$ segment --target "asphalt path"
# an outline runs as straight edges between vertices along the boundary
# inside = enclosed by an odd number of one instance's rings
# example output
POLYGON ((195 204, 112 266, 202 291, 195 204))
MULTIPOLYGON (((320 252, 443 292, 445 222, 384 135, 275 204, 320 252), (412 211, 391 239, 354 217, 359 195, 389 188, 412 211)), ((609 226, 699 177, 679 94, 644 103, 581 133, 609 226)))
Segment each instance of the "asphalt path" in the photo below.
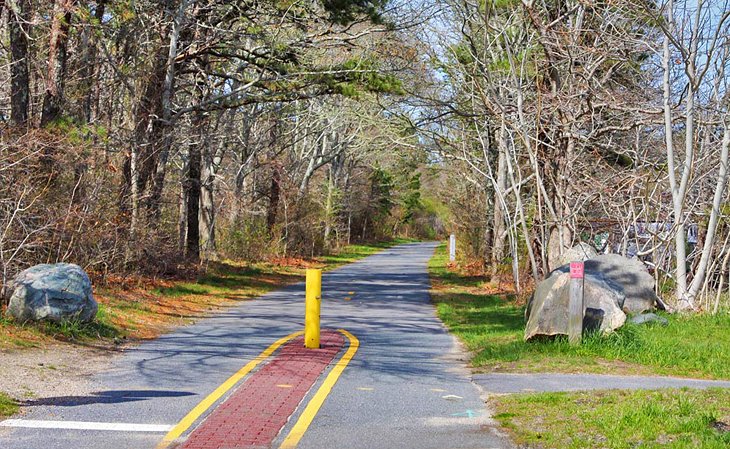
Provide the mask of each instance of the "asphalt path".
MULTIPOLYGON (((436 317, 430 298, 426 266, 436 244, 426 243, 399 246, 323 275, 322 328, 348 330, 360 340, 360 346, 297 447, 322 449, 395 448, 482 449, 511 447, 490 418, 478 385, 472 382, 455 341, 436 317)), ((99 423, 101 427, 132 424, 157 425, 160 429, 176 424, 207 395, 276 340, 303 328, 304 285, 297 284, 229 309, 130 350, 116 360, 112 369, 94 378, 99 390, 91 396, 45 398, 29 403, 21 420, 99 423)), ((164 431, 134 431, 134 425, 117 430, 0 428, 0 447, 7 449, 103 448, 153 449, 163 437, 164 431)), ((318 389, 316 384, 273 445, 277 447, 297 420, 308 399, 318 389)))
POLYGON ((541 373, 527 374, 504 373, 490 373, 473 375, 473 381, 479 385, 487 392, 502 394, 540 392, 557 392, 620 389, 632 390, 637 389, 651 390, 663 388, 691 388, 696 389, 719 388, 730 388, 730 381, 721 381, 666 377, 583 374, 541 373))

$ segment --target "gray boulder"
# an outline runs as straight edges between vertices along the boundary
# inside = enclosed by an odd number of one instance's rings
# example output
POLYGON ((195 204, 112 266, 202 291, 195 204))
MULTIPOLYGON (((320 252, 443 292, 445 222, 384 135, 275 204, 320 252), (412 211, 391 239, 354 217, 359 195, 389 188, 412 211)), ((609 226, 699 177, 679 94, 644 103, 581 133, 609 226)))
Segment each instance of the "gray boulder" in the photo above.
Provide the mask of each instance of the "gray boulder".
MULTIPOLYGON (((539 284, 528 305, 526 312, 527 323, 525 333, 525 341, 537 336, 568 335, 568 311, 570 276, 569 271, 563 271, 559 269, 552 272, 550 276, 539 284)), ((583 325, 584 330, 594 330, 604 333, 608 333, 622 326, 626 320, 626 315, 621 308, 625 298, 620 288, 608 280, 586 277, 584 281, 584 301, 586 309, 583 325)))
POLYGON ((62 322, 74 320, 85 322, 91 321, 95 318, 98 308, 97 304, 93 297, 91 281, 80 266, 72 264, 60 263, 37 265, 25 270, 17 275, 14 280, 8 308, 8 314, 18 321, 35 321, 46 320, 56 322, 62 322))
MULTIPOLYGON (((584 261, 584 299, 586 310, 583 326, 584 330, 593 329, 605 333, 616 329, 625 323, 627 314, 638 314, 653 310, 659 300, 654 292, 654 279, 640 261, 628 259, 619 255, 612 254, 598 256, 592 259, 584 261)), ((545 280, 538 284, 526 310, 527 323, 525 333, 526 340, 539 336, 567 335, 568 325, 568 302, 570 275, 570 268, 568 263, 556 269, 545 280)))
POLYGON ((583 261, 594 258, 599 255, 593 246, 584 242, 582 242, 577 245, 569 249, 560 256, 559 262, 561 266, 568 264, 571 262, 583 261))
MULTIPOLYGON (((598 256, 584 262, 586 277, 605 279, 610 281, 620 288, 626 299, 621 307, 626 313, 636 314, 654 310, 658 300, 654 290, 655 283, 653 278, 643 263, 635 259, 629 259, 617 254, 607 254, 598 256)), ((562 267, 558 269, 570 269, 562 267)))

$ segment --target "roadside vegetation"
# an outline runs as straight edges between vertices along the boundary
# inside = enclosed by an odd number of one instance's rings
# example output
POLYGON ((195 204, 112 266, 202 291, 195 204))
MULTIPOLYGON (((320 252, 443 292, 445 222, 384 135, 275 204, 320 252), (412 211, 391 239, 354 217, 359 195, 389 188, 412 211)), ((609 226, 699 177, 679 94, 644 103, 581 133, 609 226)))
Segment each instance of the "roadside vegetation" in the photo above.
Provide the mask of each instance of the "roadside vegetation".
POLYGON ((413 241, 408 239, 395 239, 388 242, 344 246, 332 254, 312 259, 280 258, 266 262, 248 263, 226 261, 209 264, 205 273, 194 279, 154 279, 138 277, 119 278, 115 277, 107 279, 105 284, 95 290, 95 299, 100 303, 96 322, 88 324, 69 322, 61 324, 49 323, 16 323, 6 318, 0 319, 0 349, 40 346, 54 340, 86 343, 91 342, 113 345, 129 341, 155 338, 172 327, 187 324, 222 307, 231 306, 289 284, 301 281, 307 268, 330 270, 378 252, 393 245, 413 241))
POLYGON ((499 286, 487 281, 485 276, 469 276, 457 267, 449 267, 446 244, 439 246, 429 265, 433 286, 432 294, 439 316, 451 331, 459 337, 473 355, 471 363, 478 370, 518 372, 575 372, 629 374, 652 374, 721 379, 730 379, 730 317, 728 313, 713 315, 668 315, 669 325, 626 325, 609 336, 588 335, 581 346, 572 347, 562 338, 527 343, 523 341, 524 322, 524 302, 511 293, 500 291, 499 286))
MULTIPOLYGON (((524 301, 498 284, 489 282, 486 277, 469 273, 469 268, 448 263, 447 247, 442 243, 429 263, 433 298, 439 316, 472 354, 471 365, 478 371, 517 372, 555 372, 617 374, 668 375, 723 379, 730 379, 730 318, 729 314, 705 315, 665 315, 670 325, 626 325, 610 336, 588 335, 580 346, 572 347, 563 339, 524 342, 524 301)), ((497 419, 520 447, 549 449, 611 448, 688 448, 717 449, 730 447, 730 389, 691 390, 687 389, 667 389, 654 391, 629 391, 625 390, 558 393, 535 393, 494 396, 488 399, 497 419)))
POLYGON ((573 449, 598 447, 614 449, 643 448, 682 448, 721 449, 730 447, 730 389, 682 390, 634 391, 610 391, 563 393, 519 394, 494 398, 490 401, 496 410, 495 418, 508 429, 520 447, 573 449))
POLYGON ((16 402, 6 395, 0 392, 0 419, 10 416, 16 413, 18 409, 16 402))

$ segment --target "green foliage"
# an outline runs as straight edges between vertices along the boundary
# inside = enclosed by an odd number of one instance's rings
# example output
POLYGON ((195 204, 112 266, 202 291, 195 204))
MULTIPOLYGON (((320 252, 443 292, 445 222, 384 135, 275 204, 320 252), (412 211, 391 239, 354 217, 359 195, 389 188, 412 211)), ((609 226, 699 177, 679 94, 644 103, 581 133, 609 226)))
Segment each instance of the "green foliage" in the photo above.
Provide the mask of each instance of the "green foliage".
POLYGON ((495 418, 504 426, 511 430, 520 444, 577 449, 599 447, 615 449, 642 448, 692 448, 713 449, 727 448, 730 444, 730 432, 719 430, 720 423, 727 425, 730 418, 730 389, 690 390, 667 390, 655 391, 609 391, 564 393, 517 394, 495 399, 497 411, 495 418))
POLYGON ((108 140, 108 133, 106 128, 101 125, 80 124, 68 116, 63 116, 58 118, 46 126, 46 129, 64 136, 71 145, 82 145, 97 142, 106 143, 108 140))
POLYGON ((112 23, 114 27, 121 27, 130 23, 137 18, 137 14, 135 11, 134 0, 122 0, 111 2, 106 6, 111 10, 109 15, 112 19, 112 23))
POLYGON ((473 64, 475 60, 468 45, 462 43, 451 46, 451 52, 456 61, 460 64, 466 66, 473 64))
POLYGON ((210 294, 210 290, 204 286, 197 283, 180 283, 170 287, 164 287, 156 289, 152 292, 163 296, 174 297, 180 297, 191 294, 198 295, 210 294))
POLYGON ((228 258, 236 260, 260 260, 271 254, 275 246, 272 248, 271 237, 267 229, 265 220, 259 217, 253 217, 251 218, 240 218, 225 226, 220 226, 219 231, 218 248, 222 255, 228 258))
POLYGON ((349 23, 361 16, 365 16, 375 23, 382 23, 383 19, 381 13, 385 6, 388 4, 389 0, 322 0, 322 4, 329 15, 329 20, 334 23, 344 25, 349 23))
POLYGON ((8 417, 14 415, 18 410, 18 406, 16 402, 6 395, 0 392, 0 419, 8 417))
POLYGON ((479 11, 484 12, 487 8, 493 10, 501 11, 502 10, 509 12, 513 11, 515 7, 520 7, 521 3, 520 0, 478 0, 479 11))
POLYGON ((448 206, 441 201, 439 199, 429 195, 428 195, 421 198, 421 203, 424 211, 434 215, 444 222, 448 222, 452 214, 452 213, 448 206))
POLYGON ((474 352, 473 366, 493 369, 506 368, 519 371, 566 371, 605 372, 612 369, 614 361, 616 372, 653 373, 659 374, 730 379, 730 314, 710 315, 668 315, 669 326, 627 324, 610 335, 586 334, 582 346, 570 346, 565 338, 528 342, 523 341, 524 327, 524 308, 511 297, 476 294, 474 287, 480 283, 480 279, 461 276, 446 269, 447 256, 446 246, 441 244, 430 264, 430 276, 446 285, 449 289, 433 293, 439 316, 454 334, 463 340, 470 351, 474 352))
POLYGON ((335 93, 337 93, 347 97, 358 98, 362 92, 385 93, 400 95, 405 94, 401 82, 395 75, 384 73, 378 62, 371 59, 351 59, 342 64, 337 70, 343 72, 342 76, 338 77, 330 77, 330 83, 335 93))
POLYGON ((422 210, 423 206, 421 202, 421 173, 414 173, 406 182, 405 191, 401 200, 404 211, 401 220, 404 225, 412 222, 417 212, 422 210))
POLYGON ((390 215, 394 202, 392 191, 394 187, 393 180, 393 176, 385 170, 376 166, 370 176, 371 189, 370 196, 370 202, 376 219, 382 219, 390 215))
POLYGON ((70 320, 59 323, 49 322, 42 322, 37 324, 38 328, 42 332, 55 338, 73 341, 85 341, 101 339, 110 339, 121 336, 121 331, 111 323, 106 309, 103 304, 99 304, 99 310, 95 320, 89 323, 85 323, 78 320, 70 320))

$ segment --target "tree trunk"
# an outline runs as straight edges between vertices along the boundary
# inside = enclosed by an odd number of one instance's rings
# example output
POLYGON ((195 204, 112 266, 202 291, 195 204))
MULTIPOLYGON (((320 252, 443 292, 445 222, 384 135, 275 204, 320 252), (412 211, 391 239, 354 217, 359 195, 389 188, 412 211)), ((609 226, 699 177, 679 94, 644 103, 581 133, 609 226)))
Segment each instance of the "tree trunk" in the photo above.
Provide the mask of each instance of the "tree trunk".
POLYGON ((131 210, 130 233, 133 237, 136 234, 138 226, 139 218, 140 192, 139 156, 134 146, 129 157, 129 176, 131 200, 131 210))
POLYGON ((725 121, 725 128, 721 148, 720 162, 718 172, 718 177, 713 198, 712 207, 704 240, 701 257, 696 270, 688 294, 690 305, 694 305, 694 300, 699 293, 705 279, 714 245, 721 213, 722 202, 725 192, 725 188, 727 183, 730 146, 730 113, 725 121))
POLYGON ((185 254, 186 248, 187 220, 187 186, 188 164, 186 162, 181 171, 180 193, 178 200, 178 250, 180 254, 185 254))
POLYGON ((29 42, 31 11, 31 0, 17 0, 8 2, 10 9, 8 18, 10 35, 11 70, 11 120, 14 126, 26 126, 29 119, 30 88, 29 53, 29 42))
POLYGON ((280 197, 280 189, 281 177, 280 168, 274 165, 271 181, 271 185, 269 193, 269 204, 267 212, 267 229, 270 235, 276 223, 278 208, 280 197))
POLYGON ((106 9, 107 0, 97 0, 94 12, 94 21, 91 27, 87 31, 85 42, 86 46, 82 60, 82 65, 80 69, 80 75, 83 95, 81 109, 81 114, 84 122, 89 123, 92 119, 92 106, 94 102, 94 88, 96 73, 97 43, 96 44, 95 28, 101 25, 106 9))
POLYGON ((504 196, 507 189, 507 160, 506 162, 505 124, 503 123, 499 131, 497 139, 498 156, 496 184, 495 188, 493 204, 493 228, 491 259, 491 275, 496 276, 499 264, 503 262, 505 251, 505 238, 507 233, 505 223, 505 200, 504 196))
POLYGON ((46 79, 46 89, 44 97, 41 121, 41 128, 57 119, 63 111, 64 91, 68 54, 67 47, 75 0, 56 0, 53 13, 50 38, 46 79))
POLYGON ((333 212, 334 202, 333 198, 334 186, 334 168, 331 164, 327 179, 327 188, 325 204, 325 214, 324 243, 326 248, 330 248, 330 235, 332 230, 333 212))
POLYGON ((216 249, 215 236, 215 212, 214 195, 216 172, 216 161, 215 155, 211 150, 209 145, 204 145, 203 152, 200 189, 200 238, 201 248, 205 258, 209 258, 214 254, 216 249))
POLYGON ((187 199, 187 227, 186 250, 186 257, 194 261, 198 261, 200 254, 200 233, 199 220, 201 181, 201 150, 198 142, 193 142, 189 147, 189 156, 187 174, 185 182, 186 195, 187 199))
POLYGON ((157 166, 157 149, 161 136, 159 118, 162 113, 161 91, 160 87, 165 73, 166 49, 160 48, 155 57, 154 68, 147 78, 139 101, 134 109, 134 139, 131 144, 132 148, 125 160, 123 167, 124 182, 120 192, 121 210, 128 210, 130 202, 132 206, 132 217, 139 217, 139 206, 142 202, 142 197, 147 190, 157 166))
POLYGON ((169 44, 167 48, 167 57, 164 63, 164 76, 162 80, 161 90, 160 105, 162 120, 156 124, 159 131, 159 139, 151 143, 155 146, 156 163, 148 206, 149 208, 150 222, 154 224, 159 221, 161 210, 162 195, 170 149, 172 145, 172 128, 171 124, 172 114, 172 101, 174 93, 176 70, 176 61, 179 50, 180 33, 185 21, 187 8, 193 0, 185 0, 180 3, 174 16, 169 36, 169 44))

